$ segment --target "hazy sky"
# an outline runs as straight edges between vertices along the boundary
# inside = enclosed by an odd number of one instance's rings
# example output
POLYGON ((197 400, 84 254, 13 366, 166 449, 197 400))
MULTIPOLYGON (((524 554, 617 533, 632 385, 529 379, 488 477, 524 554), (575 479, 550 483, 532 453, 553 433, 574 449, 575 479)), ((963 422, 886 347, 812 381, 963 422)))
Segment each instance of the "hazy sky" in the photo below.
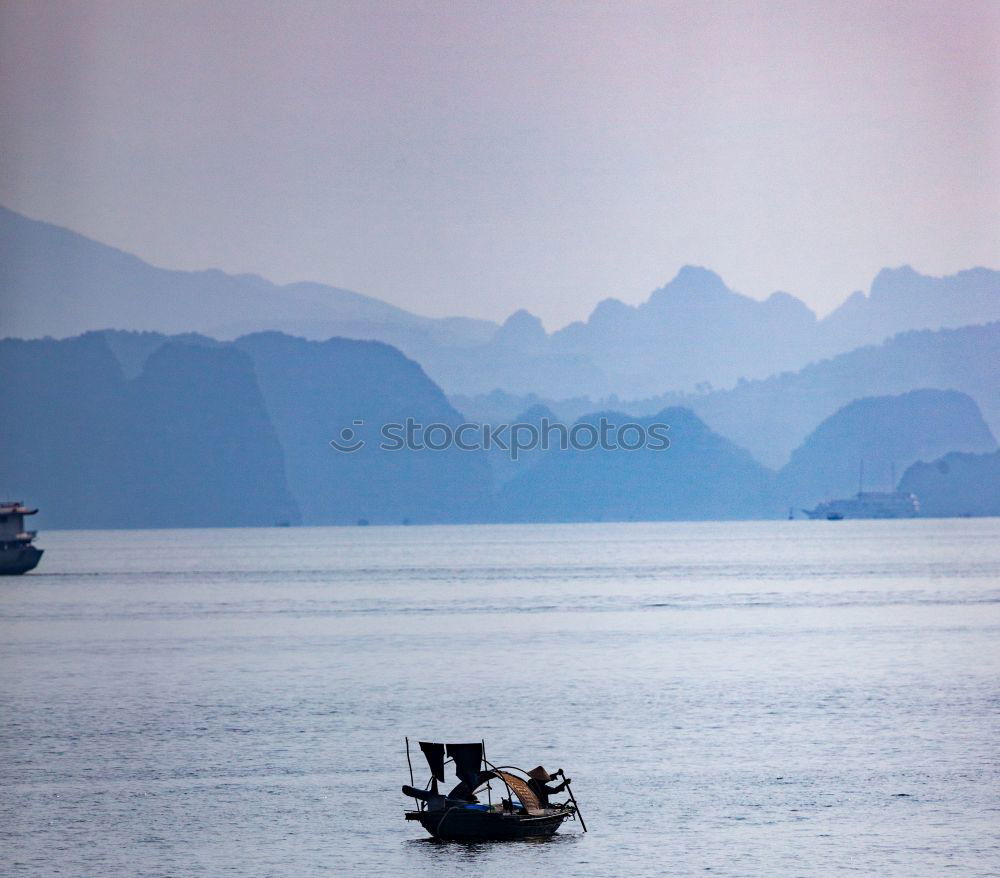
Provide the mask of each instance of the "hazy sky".
POLYGON ((562 2, 136 2, 26 0, 0 3, 0 202, 31 216, 65 225, 164 266, 256 272, 277 281, 316 280, 365 292, 422 313, 502 317, 523 306, 552 328, 585 315, 607 295, 638 303, 688 262, 715 268, 733 288, 756 297, 787 289, 824 313, 886 265, 909 264, 935 275, 1000 260, 1000 2, 562 2))

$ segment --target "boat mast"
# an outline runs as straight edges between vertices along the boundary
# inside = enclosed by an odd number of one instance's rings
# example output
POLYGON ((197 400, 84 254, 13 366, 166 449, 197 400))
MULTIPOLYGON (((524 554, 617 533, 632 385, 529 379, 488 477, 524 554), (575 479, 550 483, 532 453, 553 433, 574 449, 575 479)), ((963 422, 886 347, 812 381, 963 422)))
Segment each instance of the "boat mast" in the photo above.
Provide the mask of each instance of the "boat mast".
MULTIPOLYGON (((485 740, 481 738, 482 750, 482 765, 484 771, 488 770, 487 765, 485 744, 485 740)), ((487 778, 486 786, 488 801, 491 810, 492 810, 491 787, 489 780, 487 778)))

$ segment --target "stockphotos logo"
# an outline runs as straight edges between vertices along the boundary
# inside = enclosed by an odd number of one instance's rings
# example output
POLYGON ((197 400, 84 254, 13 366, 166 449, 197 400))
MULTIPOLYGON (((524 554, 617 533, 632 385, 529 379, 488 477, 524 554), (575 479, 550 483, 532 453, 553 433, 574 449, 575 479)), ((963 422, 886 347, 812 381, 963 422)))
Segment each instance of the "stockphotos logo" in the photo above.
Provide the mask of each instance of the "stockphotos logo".
MULTIPOLYGON (((596 423, 580 422, 570 426, 543 418, 536 424, 524 422, 494 425, 469 422, 453 425, 437 422, 424 425, 410 418, 401 423, 381 424, 379 449, 386 451, 428 451, 437 452, 452 449, 463 451, 505 451, 514 462, 523 454, 537 449, 545 451, 551 449, 588 451, 598 448, 605 451, 665 450, 670 447, 667 424, 655 423, 645 425, 634 422, 615 424, 602 417, 596 423)), ((359 419, 341 430, 337 439, 330 440, 330 446, 342 453, 355 453, 368 444, 359 436, 365 422, 359 419)))

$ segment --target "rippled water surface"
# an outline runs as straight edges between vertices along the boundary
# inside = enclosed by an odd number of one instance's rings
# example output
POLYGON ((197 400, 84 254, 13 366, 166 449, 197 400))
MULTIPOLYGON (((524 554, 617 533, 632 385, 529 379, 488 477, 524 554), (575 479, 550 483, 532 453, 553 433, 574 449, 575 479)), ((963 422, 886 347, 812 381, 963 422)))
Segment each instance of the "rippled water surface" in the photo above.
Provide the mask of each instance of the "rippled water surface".
POLYGON ((0 874, 9 875, 119 876, 509 875, 635 876, 1000 875, 1000 519, 943 521, 711 523, 43 533, 46 555, 35 574, 0 580, 0 874), (435 844, 404 820, 405 736, 438 740, 485 740, 494 761, 567 769, 590 832, 570 822, 554 840, 490 845, 435 844))

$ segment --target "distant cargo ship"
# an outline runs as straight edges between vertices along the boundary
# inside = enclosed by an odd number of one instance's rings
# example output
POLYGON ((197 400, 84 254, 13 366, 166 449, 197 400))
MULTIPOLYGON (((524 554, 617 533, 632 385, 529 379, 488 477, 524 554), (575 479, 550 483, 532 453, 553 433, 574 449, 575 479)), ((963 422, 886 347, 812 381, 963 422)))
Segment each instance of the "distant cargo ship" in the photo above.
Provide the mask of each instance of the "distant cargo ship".
POLYGON ((31 544, 37 532, 24 530, 24 516, 36 514, 38 510, 25 507, 20 501, 5 502, 0 501, 0 575, 15 575, 24 573, 36 567, 44 551, 31 544))
POLYGON ((840 520, 845 519, 889 519, 918 517, 920 509, 917 497, 911 493, 895 491, 893 492, 858 492, 854 498, 833 500, 820 503, 814 510, 802 510, 812 519, 840 520))

